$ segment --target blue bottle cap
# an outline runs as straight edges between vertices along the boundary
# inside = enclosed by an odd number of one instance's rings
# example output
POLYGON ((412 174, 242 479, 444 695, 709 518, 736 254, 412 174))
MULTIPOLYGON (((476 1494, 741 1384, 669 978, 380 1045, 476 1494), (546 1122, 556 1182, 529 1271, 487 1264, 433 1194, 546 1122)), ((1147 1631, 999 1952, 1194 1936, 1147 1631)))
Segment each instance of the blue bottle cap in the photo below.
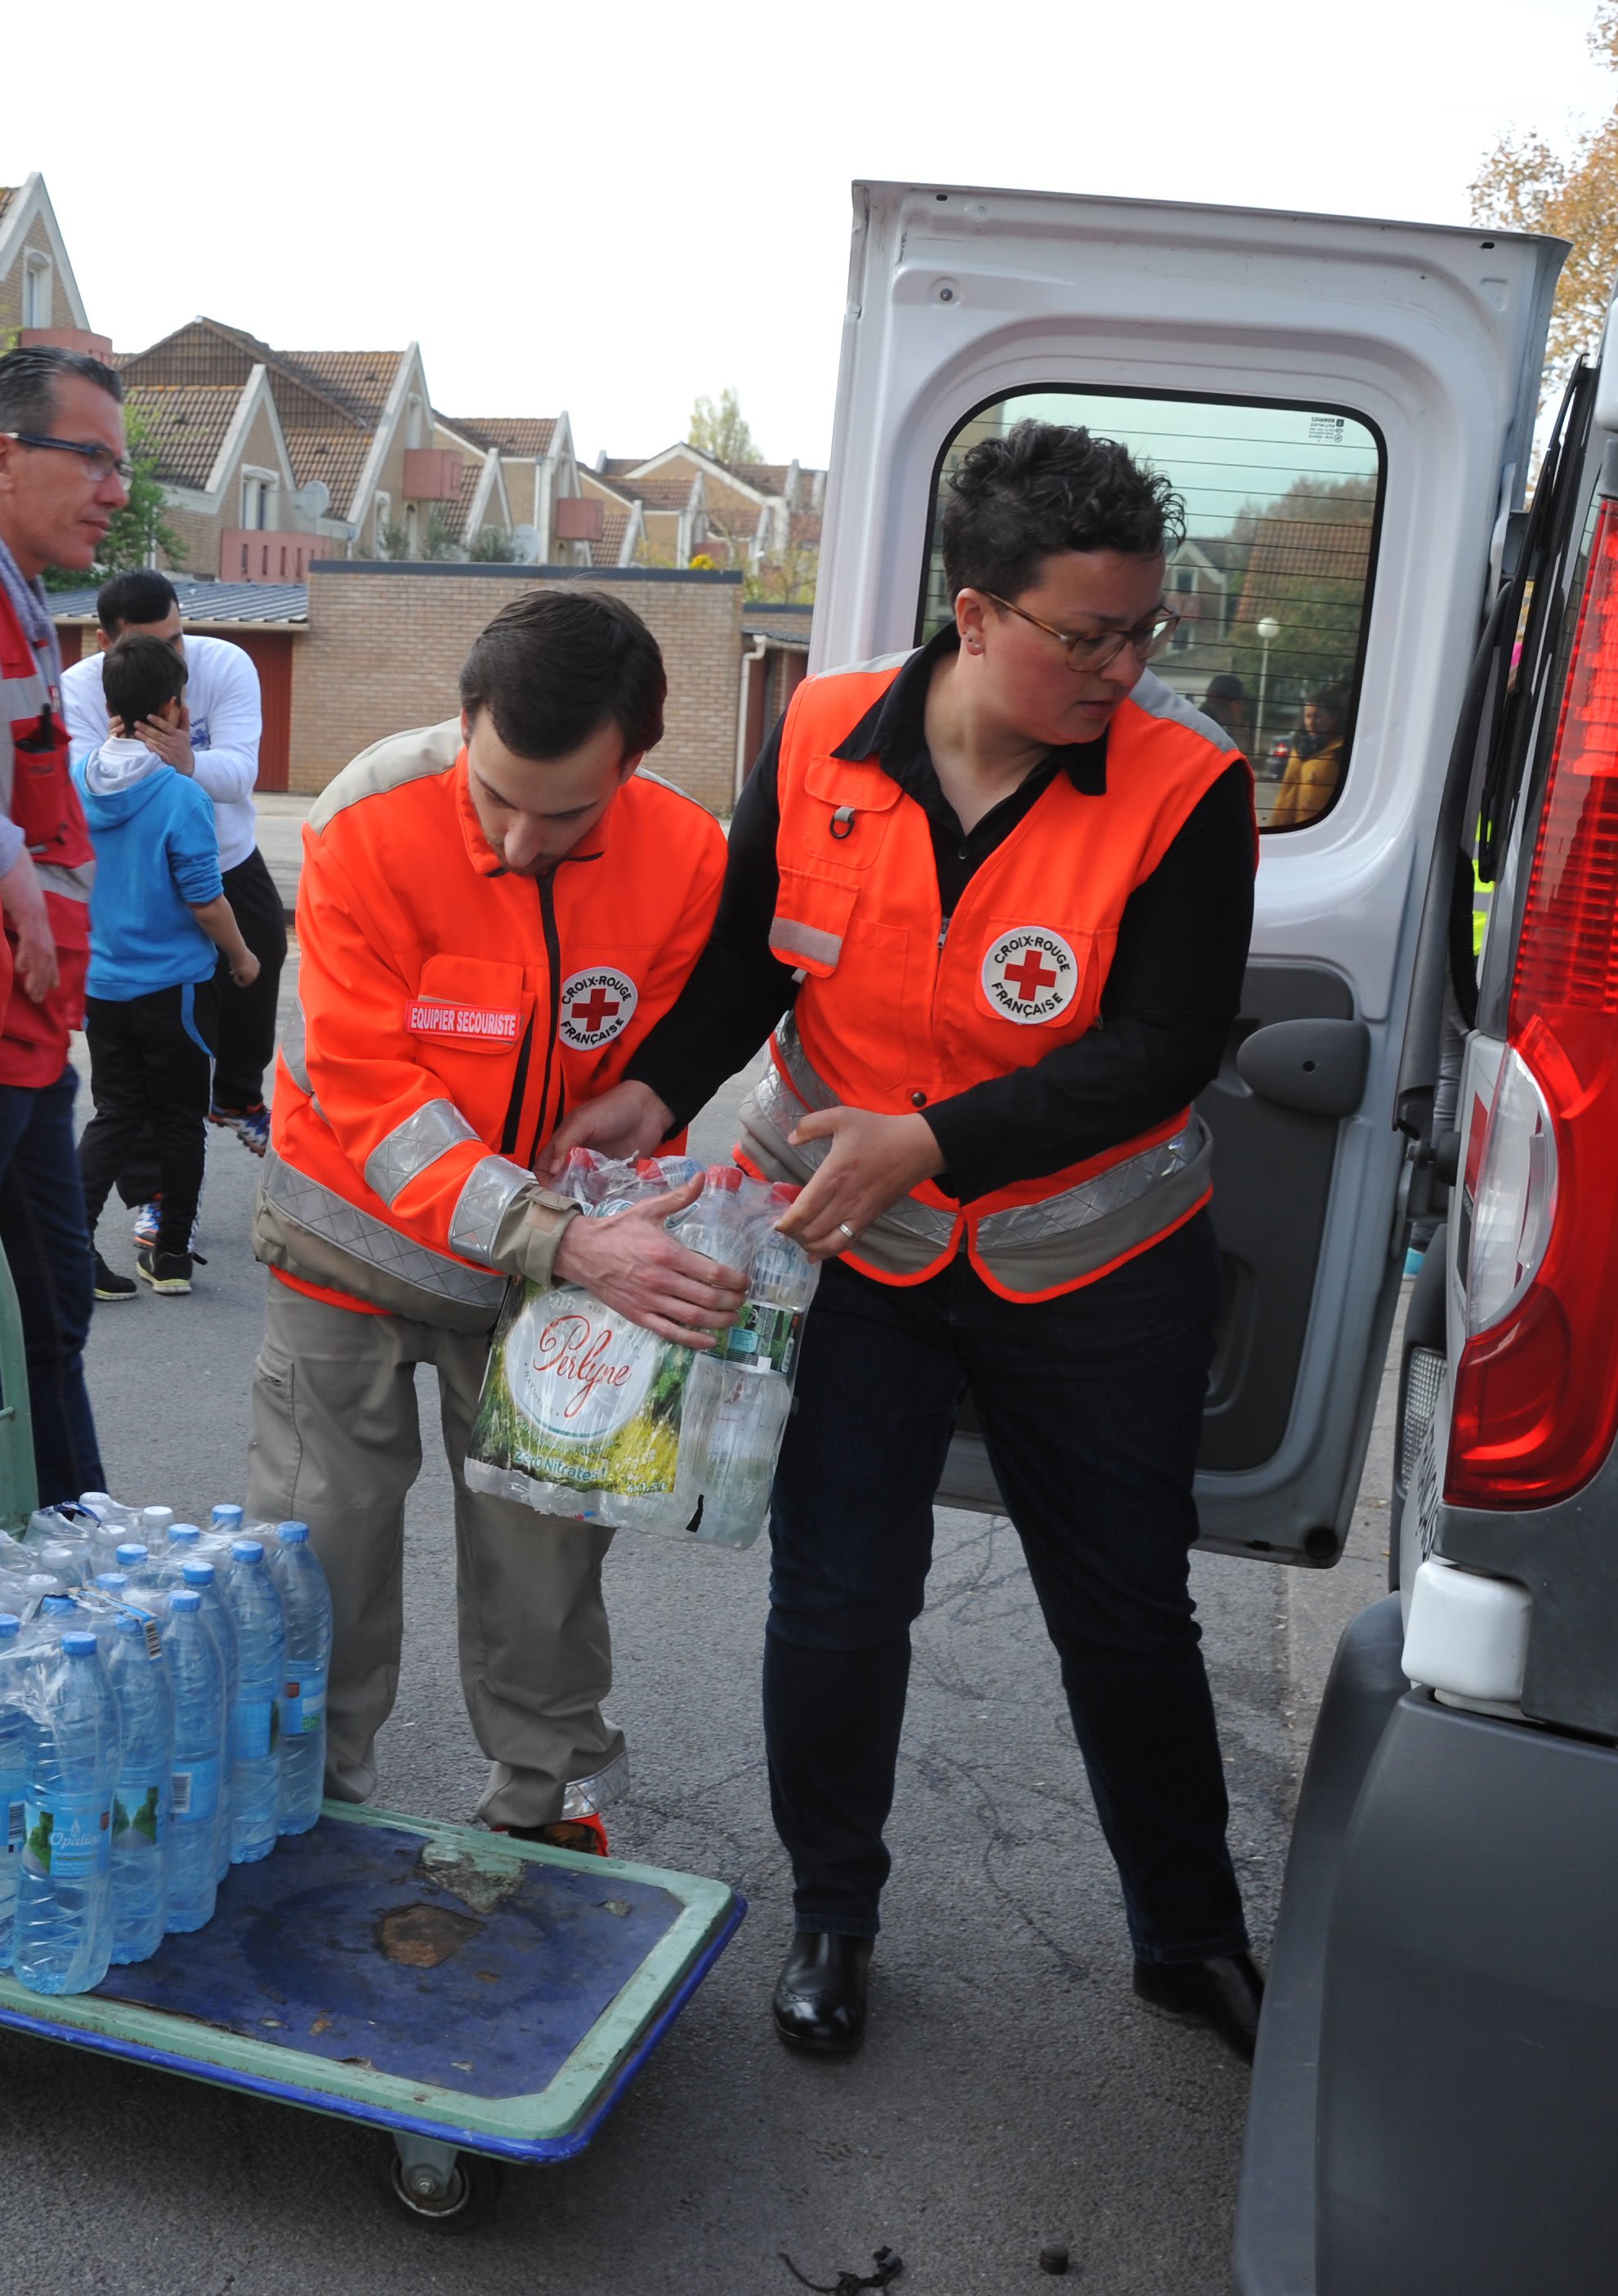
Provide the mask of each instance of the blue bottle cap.
POLYGON ((98 1648, 94 1634, 80 1631, 72 1631, 62 1635, 61 1647, 64 1655, 75 1658, 94 1656, 98 1648))
POLYGON ((168 1546, 189 1547, 200 1543, 201 1534, 198 1526, 188 1524, 177 1524, 170 1527, 168 1536, 168 1546))
POLYGON ((117 1546, 114 1557, 121 1568, 136 1568, 149 1558, 149 1549, 145 1544, 139 1542, 129 1542, 117 1546))
POLYGON ((214 1584, 215 1573, 213 1563, 204 1560, 185 1562, 183 1568, 183 1578, 188 1586, 201 1588, 214 1584))
POLYGON ((261 1562, 264 1554, 264 1549, 261 1542, 256 1539, 243 1538, 233 1542, 231 1553, 238 1560, 251 1563, 261 1562))
POLYGON ((212 1524, 222 1529, 233 1528, 242 1522, 245 1512, 241 1505, 234 1503, 224 1503, 216 1505, 211 1509, 210 1521, 212 1524))
MULTIPOLYGON (((193 1588, 183 1588, 173 1591, 168 1599, 168 1609, 171 1616, 177 1613, 187 1614, 198 1611, 200 1608, 200 1595, 193 1588)), ((208 1567, 211 1577, 211 1565, 208 1567)))
POLYGON ((144 1636, 146 1620, 130 1611, 124 1611, 115 1620, 119 1633, 132 1636, 144 1636))
POLYGON ((301 1521, 289 1520, 276 1525, 276 1537, 282 1545, 307 1543, 308 1537, 308 1526, 301 1521))
POLYGON ((119 1572, 109 1572, 96 1575, 95 1585, 109 1593, 116 1594, 121 1592, 127 1587, 129 1582, 126 1574, 119 1572))
POLYGON ((59 1615, 77 1611, 78 1606, 72 1597, 58 1594, 45 1595, 40 1605, 41 1611, 59 1615))
POLYGON ((0 1644, 13 1637, 20 1632, 21 1621, 15 1613, 0 1611, 0 1644))

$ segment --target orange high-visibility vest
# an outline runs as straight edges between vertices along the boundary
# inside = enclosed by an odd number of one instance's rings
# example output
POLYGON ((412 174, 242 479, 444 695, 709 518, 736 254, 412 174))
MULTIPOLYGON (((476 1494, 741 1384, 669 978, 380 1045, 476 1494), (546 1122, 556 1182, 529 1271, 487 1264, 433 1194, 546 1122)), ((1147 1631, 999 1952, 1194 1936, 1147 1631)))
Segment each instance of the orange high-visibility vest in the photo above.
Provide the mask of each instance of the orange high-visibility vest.
POLYGON ((80 801, 70 778, 68 737, 58 691, 47 675, 7 595, 0 589, 0 806, 23 832, 42 887, 57 955, 59 984, 37 1004, 19 989, 5 1009, 0 1040, 0 1084, 41 1087, 55 1082, 68 1064, 70 1032, 84 1025, 84 988, 89 956, 89 894, 94 874, 93 849, 80 801))
MULTIPOLYGON (((779 1135, 807 1103, 907 1113, 1037 1062, 1095 1029, 1126 902, 1157 865, 1197 803, 1239 755, 1218 730, 1149 672, 1115 711, 1107 737, 1105 795, 1087 795, 1058 771, 1019 824, 973 875, 951 918, 944 921, 926 814, 876 762, 834 755, 899 673, 887 667, 807 680, 797 690, 783 731, 779 763, 778 896, 769 943, 804 975, 791 1019, 774 1044, 779 1135)), ((1206 1133, 1187 1108, 1143 1135, 1047 1176, 1008 1185, 962 1206, 926 1182, 845 1255, 851 1265, 889 1283, 925 1281, 964 1245, 982 1278, 1008 1299, 1046 1298, 1092 1281, 1188 1219, 1211 1193, 1206 1133)))
POLYGON ((377 743, 345 769, 315 803, 307 827, 297 920, 304 1043, 282 1051, 255 1241, 260 1258, 316 1296, 469 1331, 492 1323, 508 1281, 488 1259, 498 1224, 516 1196, 533 1186, 532 1160, 569 1109, 617 1082, 631 1053, 675 1000, 709 935, 723 876, 726 842, 715 819, 694 799, 642 772, 622 787, 599 826, 544 880, 506 873, 477 822, 457 722, 377 743))

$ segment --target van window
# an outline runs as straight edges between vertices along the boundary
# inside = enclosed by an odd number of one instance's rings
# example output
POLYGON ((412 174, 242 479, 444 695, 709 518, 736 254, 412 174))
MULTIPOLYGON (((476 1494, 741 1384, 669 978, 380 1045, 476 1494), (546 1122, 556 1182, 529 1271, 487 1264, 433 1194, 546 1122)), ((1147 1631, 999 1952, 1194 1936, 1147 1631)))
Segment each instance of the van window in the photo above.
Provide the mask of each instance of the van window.
POLYGON ((927 638, 950 617, 938 537, 938 512, 947 479, 969 447, 1029 418, 1084 427, 1122 444, 1169 479, 1185 503, 1186 535, 1167 568, 1167 601, 1183 618, 1168 649, 1150 665, 1171 687, 1228 727, 1255 767, 1260 824, 1272 833, 1305 827, 1331 809, 1348 774, 1383 485, 1384 453, 1376 430, 1351 414, 1317 408, 1051 388, 1000 398, 974 412, 949 439, 940 462, 917 634, 927 638))

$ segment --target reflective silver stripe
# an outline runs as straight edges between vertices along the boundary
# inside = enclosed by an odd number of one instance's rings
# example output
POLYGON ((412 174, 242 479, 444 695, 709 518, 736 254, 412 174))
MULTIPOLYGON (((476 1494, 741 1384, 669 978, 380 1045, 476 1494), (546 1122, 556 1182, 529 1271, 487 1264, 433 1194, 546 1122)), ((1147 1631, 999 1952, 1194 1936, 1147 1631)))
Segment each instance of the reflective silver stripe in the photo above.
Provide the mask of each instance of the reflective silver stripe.
POLYGON ((1207 1135, 1200 1119, 1195 1117, 1176 1135, 1057 1194, 1037 1202, 985 1215, 978 1224, 978 1245, 986 1254, 1000 1248, 1024 1248, 1051 1236, 1070 1233, 1122 1210, 1192 1164, 1202 1152, 1207 1135))
POLYGON ((599 1813, 626 1791, 630 1781, 628 1751, 620 1753, 598 1773, 569 1782, 564 1790, 563 1818, 575 1820, 599 1813))
POLYGON ((450 1150, 464 1143, 476 1141, 480 1136, 448 1098, 438 1098, 420 1105, 374 1148, 364 1168, 365 1181, 374 1193, 390 1208, 407 1185, 450 1150))
POLYGON ((469 1267, 404 1235, 299 1171, 273 1152, 266 1157, 263 1185, 266 1196, 286 1218, 361 1263, 446 1300, 497 1314, 505 1294, 505 1278, 469 1267))
POLYGON ((473 1167, 458 1198, 448 1231, 451 1247, 469 1258, 488 1262, 501 1221, 515 1197, 536 1185, 533 1173, 497 1155, 488 1155, 473 1167))
MULTIPOLYGON (((812 1070, 790 1021, 784 1023, 777 1042, 795 1090, 790 1090, 772 1062, 751 1096, 756 1112, 784 1143, 788 1140, 804 1105, 822 1109, 836 1103, 812 1070)), ((906 1195, 882 1215, 881 1228, 922 1242, 930 1257, 949 1245, 956 1231, 958 1216, 906 1195)), ((793 1156, 811 1171, 823 1161, 832 1144, 824 1138, 799 1142, 792 1148, 793 1156)))
MULTIPOLYGON (((1203 1151, 1208 1134, 1195 1115, 1177 1134, 1047 1199, 981 1216, 976 1232, 981 1250, 1024 1248, 1052 1236, 1073 1232, 1117 1212, 1190 1166, 1203 1151)), ((776 1046, 794 1092, 803 1105, 817 1109, 835 1105, 835 1097, 813 1070, 790 1017, 777 1031, 776 1046)), ((948 1240, 953 1226, 951 1216, 907 1196, 884 1215, 885 1223, 941 1242, 948 1240)), ((773 1070, 758 1093, 760 1110, 784 1138, 796 1118, 789 1104, 778 1112, 768 1098, 773 1070)), ((801 1143, 796 1152, 816 1164, 822 1160, 829 1142, 801 1143)), ((776 1095, 784 1103, 788 1097, 776 1077, 776 1095)))
POLYGON ((1126 699, 1149 717, 1177 723, 1211 742, 1216 749, 1233 757, 1238 754, 1238 746, 1228 731, 1205 715, 1153 671, 1145 668, 1126 699))
POLYGON ((806 958, 835 966, 840 961, 843 937, 789 919, 777 916, 773 919, 768 931, 768 945, 777 955, 796 960, 806 958))
POLYGON ((58 863, 36 862, 36 874, 44 890, 66 899, 88 903, 94 873, 94 861, 72 868, 58 863))

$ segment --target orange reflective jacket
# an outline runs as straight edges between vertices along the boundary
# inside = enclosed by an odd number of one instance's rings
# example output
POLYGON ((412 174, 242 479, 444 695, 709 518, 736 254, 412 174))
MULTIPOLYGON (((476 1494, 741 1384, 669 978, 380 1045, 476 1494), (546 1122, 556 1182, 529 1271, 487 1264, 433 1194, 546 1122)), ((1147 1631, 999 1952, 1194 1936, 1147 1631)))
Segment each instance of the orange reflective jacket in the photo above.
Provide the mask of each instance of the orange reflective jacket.
POLYGON ((629 780, 584 844, 541 879, 507 873, 478 824, 456 722, 380 742, 345 769, 314 805, 308 824, 297 919, 305 1044, 284 1049, 277 1069, 272 1131, 256 1235, 260 1258, 318 1295, 470 1330, 493 1321, 507 1281, 488 1257, 501 1217, 533 1183, 532 1159, 570 1107, 617 1082, 631 1052, 675 999, 706 939, 717 905, 726 852, 719 825, 696 800, 643 773, 629 780))
MULTIPOLYGON (((798 687, 783 731, 779 763, 778 898, 769 939, 776 955, 804 973, 792 1017, 774 1046, 776 1077, 794 1108, 835 1104, 904 1113, 1037 1062, 1095 1029, 1125 906, 1237 752, 1170 688, 1148 672, 1117 709, 1107 734, 1105 795, 1086 795, 1058 772, 1009 835, 973 873, 951 918, 943 919, 926 814, 875 759, 857 762, 834 754, 898 675, 898 666, 809 679, 798 687)), ((1187 1219, 1210 1194, 1207 1139, 1188 1108, 1147 1133, 1047 1176, 1004 1186, 962 1207, 928 1181, 844 1257, 879 1281, 918 1283, 944 1266, 963 1241, 983 1279, 1008 1298, 1042 1298, 1087 1283, 1187 1219)))

